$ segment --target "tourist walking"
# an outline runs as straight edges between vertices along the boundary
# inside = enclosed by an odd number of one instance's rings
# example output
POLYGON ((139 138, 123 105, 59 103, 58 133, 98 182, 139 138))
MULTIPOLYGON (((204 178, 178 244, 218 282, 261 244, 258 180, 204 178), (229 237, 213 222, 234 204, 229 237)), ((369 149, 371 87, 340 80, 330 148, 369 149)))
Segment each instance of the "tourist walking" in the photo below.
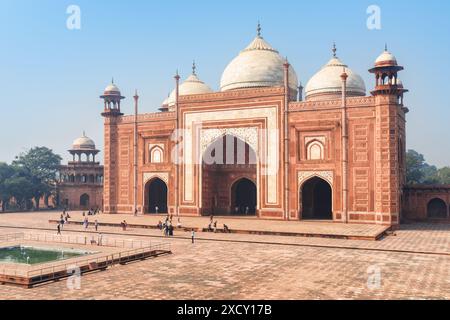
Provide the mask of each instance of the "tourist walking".
POLYGON ((173 236, 173 232, 174 228, 172 224, 169 225, 169 231, 168 229, 169 235, 169 236, 173 236))
POLYGON ((102 233, 99 233, 98 238, 98 246, 101 246, 102 244, 102 237, 103 237, 102 233))
POLYGON ((57 225, 57 235, 61 235, 61 228, 59 222, 57 225))
POLYGON ((216 233, 217 229, 217 220, 215 221, 213 227, 214 225, 214 233, 216 233))
POLYGON ((88 228, 89 223, 88 218, 85 218, 83 225, 84 223, 84 226, 85 232, 88 228))
POLYGON ((194 228, 193 230, 192 228, 191 236, 192 244, 194 244, 195 234, 194 228))
POLYGON ((97 220, 95 220, 95 225, 94 223, 95 228, 95 231, 98 231, 98 228, 99 224, 97 220))

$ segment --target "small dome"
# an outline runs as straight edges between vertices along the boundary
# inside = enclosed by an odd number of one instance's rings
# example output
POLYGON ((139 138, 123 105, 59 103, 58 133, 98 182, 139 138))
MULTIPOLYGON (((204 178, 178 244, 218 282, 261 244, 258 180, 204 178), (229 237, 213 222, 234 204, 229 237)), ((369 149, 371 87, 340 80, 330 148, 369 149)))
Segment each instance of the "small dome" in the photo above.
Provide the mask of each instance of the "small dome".
POLYGON ((324 99, 334 99, 339 97, 342 93, 342 83, 341 74, 343 73, 344 67, 348 76, 347 81, 347 94, 350 96, 365 96, 366 92, 366 87, 363 79, 357 74, 350 69, 335 56, 310 79, 305 88, 305 98, 308 100, 317 99, 315 100, 324 99))
MULTIPOLYGON (((231 61, 225 69, 221 77, 220 90, 225 91, 237 89, 260 87, 273 87, 284 86, 284 67, 285 59, 260 36, 260 29, 258 26, 258 35, 240 54, 231 61)), ((295 71, 290 65, 289 72, 289 88, 296 94, 298 90, 298 79, 295 71)))
MULTIPOLYGON (((185 95, 202 94, 212 93, 213 91, 211 88, 198 78, 195 72, 195 63, 193 67, 193 72, 184 82, 179 85, 179 95, 181 96, 185 95)), ((164 100, 162 105, 164 106, 166 105, 170 107, 174 106, 176 102, 176 90, 174 89, 169 96, 169 97, 164 100)))
POLYGON ((74 141, 72 147, 73 150, 95 150, 95 144, 93 140, 89 138, 83 133, 83 136, 75 140, 74 141))
POLYGON ((397 60, 395 56, 387 50, 387 47, 386 50, 376 59, 375 64, 377 66, 397 66, 397 60))
POLYGON ((111 94, 120 95, 121 93, 119 88, 114 84, 114 80, 112 80, 111 84, 110 84, 105 88, 104 93, 105 94, 111 94))

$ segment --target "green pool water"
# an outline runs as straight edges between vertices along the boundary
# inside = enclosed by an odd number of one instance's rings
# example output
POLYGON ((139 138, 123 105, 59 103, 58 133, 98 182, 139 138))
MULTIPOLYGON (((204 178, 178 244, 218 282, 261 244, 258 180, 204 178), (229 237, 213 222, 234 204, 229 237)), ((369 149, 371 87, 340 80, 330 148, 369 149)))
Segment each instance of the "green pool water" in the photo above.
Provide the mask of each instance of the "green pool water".
POLYGON ((63 260, 86 255, 91 253, 78 250, 63 248, 42 248, 26 246, 13 246, 9 247, 0 248, 0 263, 16 263, 33 265, 36 264, 56 261, 63 260))

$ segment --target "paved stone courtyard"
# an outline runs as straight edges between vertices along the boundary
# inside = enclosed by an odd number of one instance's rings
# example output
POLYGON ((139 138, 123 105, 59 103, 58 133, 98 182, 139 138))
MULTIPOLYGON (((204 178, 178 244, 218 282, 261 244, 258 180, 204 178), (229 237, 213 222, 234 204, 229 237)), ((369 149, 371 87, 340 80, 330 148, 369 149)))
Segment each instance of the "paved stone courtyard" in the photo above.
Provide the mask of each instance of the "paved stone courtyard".
MULTIPOLYGON (((190 244, 189 234, 184 232, 176 233, 174 238, 165 239, 171 243, 173 254, 153 259, 110 268, 106 271, 84 275, 81 279, 81 289, 69 290, 65 280, 30 289, 0 285, 0 299, 450 299, 450 226, 435 224, 404 225, 402 229, 380 241, 348 240, 270 236, 202 233, 194 245, 190 244)), ((0 234, 13 233, 23 228, 55 230, 55 226, 48 223, 49 213, 32 213, 28 214, 0 214, 0 234)), ((144 239, 162 236, 158 230, 127 230, 122 237, 129 239, 144 239)), ((81 226, 64 227, 64 233, 82 234, 81 226)), ((106 227, 100 230, 106 234, 123 234, 118 228, 106 227)))

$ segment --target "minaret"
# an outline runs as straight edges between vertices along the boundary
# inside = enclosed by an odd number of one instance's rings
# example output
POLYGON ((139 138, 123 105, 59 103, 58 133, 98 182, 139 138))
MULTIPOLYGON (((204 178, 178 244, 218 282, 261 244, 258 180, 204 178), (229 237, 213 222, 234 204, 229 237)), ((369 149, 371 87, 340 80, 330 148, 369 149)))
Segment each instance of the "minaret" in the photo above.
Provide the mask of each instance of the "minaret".
POLYGON ((284 89, 285 93, 284 102, 284 150, 284 194, 285 219, 290 220, 289 203, 289 156, 290 154, 289 149, 289 145, 290 141, 289 136, 289 102, 290 98, 289 75, 289 71, 290 65, 286 57, 284 65, 284 89))
MULTIPOLYGON (((348 138, 349 140, 348 131, 347 101, 346 93, 347 95, 347 83, 348 75, 344 66, 343 72, 340 76, 342 81, 341 120, 341 143, 342 153, 341 157, 342 165, 342 219, 344 223, 348 223, 348 138)), ((335 56, 336 48, 335 45, 333 49, 334 56, 335 56)))
POLYGON ((111 84, 106 87, 103 95, 99 97, 104 100, 104 112, 101 114, 105 117, 114 116, 119 116, 123 115, 121 112, 121 100, 125 99, 125 97, 121 95, 119 88, 114 84, 114 80, 113 78, 111 84))
POLYGON ((134 189, 133 202, 133 209, 135 217, 138 213, 138 204, 137 206, 138 198, 138 144, 138 103, 139 97, 136 89, 134 97, 135 106, 134 125, 134 144, 133 142, 134 154, 133 164, 134 174, 133 185, 134 189))
MULTIPOLYGON (((175 111, 176 115, 175 142, 176 144, 180 143, 180 125, 179 102, 179 87, 180 77, 177 70, 174 78, 175 80, 175 111)), ((175 169, 175 212, 176 216, 179 216, 179 177, 179 172, 180 152, 179 154, 180 147, 179 145, 175 145, 176 151, 175 169)), ((195 71, 195 68, 192 69, 195 71)), ((194 65, 195 67, 195 62, 194 65)))
POLYGON ((374 67, 368 71, 375 75, 375 89, 371 92, 375 99, 375 112, 376 116, 375 129, 375 204, 376 223, 395 226, 399 224, 400 220, 401 206, 401 198, 406 171, 405 156, 406 151, 405 140, 405 130, 406 124, 405 117, 407 110, 403 105, 403 94, 407 91, 398 79, 398 72, 404 69, 402 66, 398 65, 397 60, 393 54, 388 51, 386 46, 384 52, 376 59, 374 67))
POLYGON ((125 97, 121 95, 120 89, 114 84, 114 80, 112 80, 111 84, 106 87, 103 94, 100 98, 104 100, 104 110, 101 115, 105 118, 104 123, 104 188, 103 192, 104 204, 104 213, 117 213, 117 181, 119 173, 117 165, 118 161, 117 120, 123 115, 121 112, 121 100, 125 99, 125 97))

